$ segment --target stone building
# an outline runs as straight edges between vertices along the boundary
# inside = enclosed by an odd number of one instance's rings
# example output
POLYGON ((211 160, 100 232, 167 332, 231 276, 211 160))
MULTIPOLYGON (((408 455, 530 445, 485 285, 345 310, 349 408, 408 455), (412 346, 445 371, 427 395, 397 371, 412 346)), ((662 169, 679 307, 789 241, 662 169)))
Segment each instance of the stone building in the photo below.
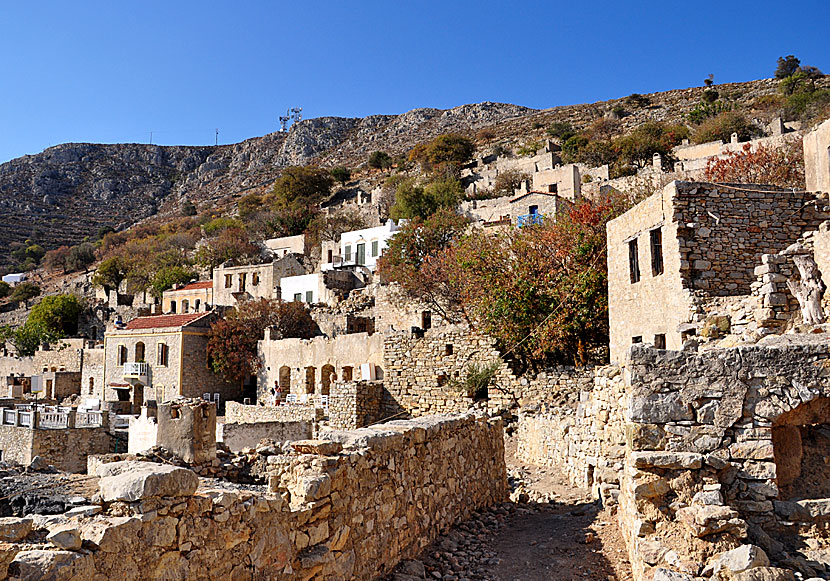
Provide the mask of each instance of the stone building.
POLYGON ((308 251, 304 233, 300 235, 268 239, 263 243, 268 252, 270 252, 276 260, 288 254, 308 255, 308 251))
POLYGON ((345 267, 365 268, 373 272, 376 267, 377 260, 388 246, 388 241, 399 230, 400 226, 390 219, 381 226, 341 233, 339 250, 324 246, 321 270, 330 270, 345 267))
POLYGON ((137 413, 145 401, 165 402, 180 397, 201 397, 204 393, 219 394, 220 401, 240 396, 240 385, 226 382, 209 369, 206 352, 209 329, 217 316, 212 313, 191 313, 185 314, 140 317, 128 322, 125 328, 108 331, 105 338, 104 382, 103 391, 99 395, 102 400, 122 402, 126 412, 137 413))
POLYGON ((271 299, 281 298, 280 279, 285 277, 302 275, 306 274, 305 268, 294 254, 288 254, 271 262, 262 264, 239 266, 219 266, 213 270, 212 290, 213 294, 213 304, 224 306, 233 306, 245 300, 262 298, 271 299))
POLYGON ((200 281, 189 283, 185 285, 176 285, 171 289, 163 292, 162 299, 162 313, 167 314, 205 312, 211 309, 213 305, 213 281, 200 281))
POLYGON ((830 192, 830 120, 826 120, 814 130, 806 134, 803 140, 806 186, 808 190, 830 192))
POLYGON ((827 217, 823 203, 814 194, 759 185, 733 185, 675 181, 607 225, 610 341, 611 361, 621 361, 632 343, 649 343, 661 348, 680 349, 685 339, 697 333, 705 317, 708 302, 714 299, 727 300, 731 297, 749 296, 757 279, 755 269, 764 254, 775 254, 797 241, 804 232, 816 229, 827 217))
POLYGON ((557 194, 543 191, 532 191, 513 196, 507 196, 485 200, 475 200, 462 202, 460 206, 460 213, 472 220, 474 224, 486 227, 491 226, 504 226, 508 225, 521 226, 540 223, 546 218, 555 217, 570 207, 570 203, 564 198, 557 194))

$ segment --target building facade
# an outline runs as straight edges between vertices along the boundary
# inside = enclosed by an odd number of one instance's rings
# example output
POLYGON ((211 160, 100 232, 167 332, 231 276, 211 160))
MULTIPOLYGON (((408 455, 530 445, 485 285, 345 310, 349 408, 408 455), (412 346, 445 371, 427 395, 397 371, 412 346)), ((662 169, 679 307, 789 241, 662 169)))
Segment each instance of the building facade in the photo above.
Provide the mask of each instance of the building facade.
POLYGON ((162 296, 162 313, 167 314, 207 312, 213 307, 213 281, 199 281, 197 282, 192 282, 182 286, 175 286, 171 289, 164 292, 162 296))
POLYGON ((224 306, 234 306, 240 302, 247 300, 260 298, 275 299, 281 298, 280 279, 285 277, 302 275, 306 273, 305 269, 293 254, 288 254, 269 263, 241 266, 219 266, 213 270, 212 290, 214 304, 224 306))

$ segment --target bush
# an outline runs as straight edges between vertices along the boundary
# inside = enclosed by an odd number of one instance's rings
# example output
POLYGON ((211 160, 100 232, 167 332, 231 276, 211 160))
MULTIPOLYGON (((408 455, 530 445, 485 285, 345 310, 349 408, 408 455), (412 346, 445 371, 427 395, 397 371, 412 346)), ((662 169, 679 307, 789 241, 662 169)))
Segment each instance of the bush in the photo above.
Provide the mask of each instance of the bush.
POLYGON ((707 165, 705 176, 708 181, 732 183, 768 184, 782 187, 803 189, 805 185, 804 160, 801 141, 797 141, 780 148, 769 148, 761 144, 754 152, 749 143, 745 144, 740 152, 729 152, 725 158, 712 158, 707 165))
POLYGON ((71 247, 66 257, 65 264, 66 271, 69 272, 84 270, 95 261, 95 246, 87 241, 76 246, 71 247))
POLYGON ((735 112, 727 111, 709 119, 700 124, 693 133, 693 142, 699 144, 719 140, 726 142, 730 142, 732 133, 737 133, 739 141, 745 141, 761 134, 760 130, 739 113, 735 112))
POLYGON ((181 214, 184 216, 194 216, 197 214, 197 210, 194 204, 189 200, 185 200, 181 206, 181 214))
POLYGON ((558 121, 553 123, 547 128, 546 132, 550 137, 559 139, 562 142, 566 141, 577 133, 571 124, 567 122, 560 122, 558 121))
POLYGON ((376 169, 387 169, 391 167, 393 163, 392 157, 387 153, 383 151, 375 151, 368 157, 368 167, 376 169))
POLYGON ((424 187, 416 184, 414 180, 409 179, 401 183, 396 190, 396 200, 391 209, 391 215, 393 219, 410 219, 418 217, 424 219, 428 217, 441 208, 454 208, 463 195, 463 189, 460 182, 454 179, 446 179, 434 181, 424 187))
POLYGON ((472 363, 467 366, 464 379, 460 380, 456 379, 452 379, 449 384, 451 389, 477 401, 487 399, 488 395, 488 387, 492 383, 501 364, 501 361, 494 361, 489 363, 483 364, 472 363))
POLYGON ((314 166, 293 166, 284 169, 280 177, 275 181, 272 191, 277 207, 286 207, 294 204, 301 205, 318 204, 326 199, 330 194, 334 179, 328 171, 314 166))
POLYGON ((625 101, 629 106, 641 108, 650 105, 650 99, 643 95, 634 93, 626 97, 625 101))
POLYGON ((240 263, 259 255, 259 248, 248 240, 247 232, 241 228, 229 228, 224 230, 217 236, 207 241, 196 253, 196 261, 204 267, 214 268, 224 263, 240 263))
POLYGON ((331 176, 337 181, 344 185, 351 179, 351 171, 345 167, 340 166, 331 169, 330 172, 331 176))
POLYGON ((0 298, 5 298, 9 296, 12 292, 12 288, 10 284, 4 281, 0 281, 0 298))
POLYGON ((170 289, 175 284, 185 284, 197 277, 197 273, 190 269, 180 266, 168 266, 160 269, 153 275, 151 285, 151 292, 155 298, 161 298, 164 291, 170 289))
POLYGON ((531 175, 525 172, 519 170, 513 169, 501 172, 494 180, 493 191, 496 196, 501 196, 512 195, 515 190, 520 188, 523 182, 531 178, 531 175))
POLYGON ((41 294, 41 290, 39 286, 30 282, 22 282, 15 286, 9 297, 10 300, 14 302, 20 302, 25 301, 40 295, 41 294))
POLYGON ((240 228, 243 224, 238 220, 227 217, 218 217, 206 223, 202 227, 205 236, 210 237, 217 235, 223 231, 230 228, 240 228))
POLYGON ((409 160, 420 163, 424 169, 440 169, 445 165, 458 167, 469 161, 475 150, 475 146, 471 140, 459 134, 445 134, 439 136, 427 143, 416 146, 410 153, 409 160))
POLYGON ((33 307, 27 319, 27 324, 37 325, 55 335, 66 336, 76 334, 78 329, 78 318, 83 308, 83 303, 77 296, 69 294, 46 296, 37 304, 33 307))
POLYGON ((56 249, 46 252, 43 262, 44 267, 48 270, 53 271, 59 271, 66 272, 66 261, 69 254, 70 248, 64 245, 56 249))

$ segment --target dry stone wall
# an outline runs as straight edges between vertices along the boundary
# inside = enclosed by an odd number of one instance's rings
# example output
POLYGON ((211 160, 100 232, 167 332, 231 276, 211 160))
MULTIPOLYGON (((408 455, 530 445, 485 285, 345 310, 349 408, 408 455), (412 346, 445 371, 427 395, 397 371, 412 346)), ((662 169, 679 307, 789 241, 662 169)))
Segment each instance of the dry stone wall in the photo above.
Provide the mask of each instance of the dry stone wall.
POLYGON ((476 511, 507 499, 507 485, 501 421, 468 415, 452 417, 442 416, 390 423, 376 428, 332 433, 327 439, 294 443, 295 454, 271 457, 270 493, 202 489, 193 493, 194 480, 168 465, 137 472, 109 464, 98 469, 107 471, 105 502, 61 517, 18 519, 4 528, 9 532, 0 551, 0 562, 12 577, 103 580, 174 579, 376 579, 389 572, 401 559, 414 557, 445 529, 476 511))
POLYGON ((310 422, 319 421, 323 416, 323 411, 313 405, 295 404, 285 406, 259 405, 247 405, 228 400, 225 404, 225 423, 243 423, 302 421, 310 422))
POLYGON ((231 451, 239 451, 245 448, 255 448, 263 438, 280 442, 308 439, 313 436, 313 423, 306 421, 285 421, 283 422, 229 423, 216 423, 216 441, 224 443, 231 451))

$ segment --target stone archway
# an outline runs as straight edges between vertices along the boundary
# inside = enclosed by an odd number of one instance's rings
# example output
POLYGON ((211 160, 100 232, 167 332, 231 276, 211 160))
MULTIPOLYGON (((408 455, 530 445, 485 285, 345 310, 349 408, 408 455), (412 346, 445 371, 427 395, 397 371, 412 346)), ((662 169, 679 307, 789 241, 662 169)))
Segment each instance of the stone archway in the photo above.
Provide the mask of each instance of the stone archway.
POLYGON ((830 458, 830 398, 821 397, 798 406, 792 410, 781 415, 773 423, 772 432, 773 454, 776 467, 776 481, 779 488, 779 499, 830 498, 830 464, 824 458, 830 458))
POLYGON ((283 394, 287 394, 291 392, 291 369, 287 366, 283 366, 279 368, 278 377, 278 383, 280 387, 283 394))
POLYGON ((332 381, 332 377, 335 373, 335 369, 333 365, 327 364, 322 367, 321 372, 321 395, 329 395, 332 381))

